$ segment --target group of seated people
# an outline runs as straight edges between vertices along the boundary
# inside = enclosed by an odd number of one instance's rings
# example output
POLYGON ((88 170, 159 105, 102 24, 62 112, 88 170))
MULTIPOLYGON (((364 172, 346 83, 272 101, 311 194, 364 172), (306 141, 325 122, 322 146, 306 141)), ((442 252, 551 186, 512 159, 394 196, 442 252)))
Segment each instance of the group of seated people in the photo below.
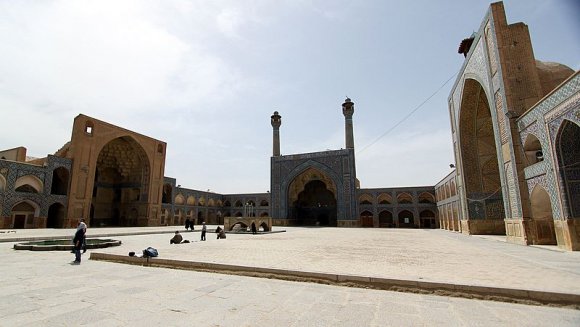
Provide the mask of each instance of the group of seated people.
MULTIPOLYGON (((187 240, 183 240, 183 238, 179 231, 176 231, 174 236, 173 236, 170 241, 170 245, 171 244, 191 243, 187 240)), ((218 226, 215 231, 217 235, 217 239, 226 239, 226 234, 224 229, 219 226, 218 226)))

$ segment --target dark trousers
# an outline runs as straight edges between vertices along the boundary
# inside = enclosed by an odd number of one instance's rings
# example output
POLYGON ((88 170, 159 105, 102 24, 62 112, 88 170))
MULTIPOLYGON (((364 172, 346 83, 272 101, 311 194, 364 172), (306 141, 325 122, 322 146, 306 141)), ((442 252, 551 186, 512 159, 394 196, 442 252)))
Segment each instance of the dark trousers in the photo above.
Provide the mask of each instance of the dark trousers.
POLYGON ((202 230, 201 233, 201 240, 204 241, 206 240, 206 231, 202 230))
POLYGON ((74 247, 76 248, 74 249, 75 255, 75 261, 77 262, 81 262, 81 250, 82 249, 74 247))

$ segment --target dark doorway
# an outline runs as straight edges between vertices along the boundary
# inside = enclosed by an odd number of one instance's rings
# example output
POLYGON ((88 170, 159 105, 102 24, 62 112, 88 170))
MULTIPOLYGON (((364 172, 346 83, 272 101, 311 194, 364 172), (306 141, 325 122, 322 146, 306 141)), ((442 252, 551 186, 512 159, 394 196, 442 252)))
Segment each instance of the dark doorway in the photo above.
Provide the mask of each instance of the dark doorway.
POLYGON ((65 209, 63 205, 59 203, 54 203, 49 207, 47 221, 47 228, 60 228, 64 227, 65 211, 65 209))
POLYGON ((14 217, 14 229, 24 229, 25 227, 26 215, 22 214, 16 214, 14 217))
POLYGON ((360 223, 361 227, 373 227, 373 214, 369 211, 365 211, 361 213, 360 219, 360 223))
POLYGON ((289 217, 295 221, 297 225, 304 226, 337 226, 337 215, 336 200, 334 194, 327 188, 325 183, 319 180, 309 181, 305 186, 304 190, 298 194, 298 198, 291 206, 289 217))
POLYGON ((69 174, 68 170, 62 167, 60 167, 53 170, 52 182, 51 189, 51 194, 58 195, 66 195, 68 190, 69 174))

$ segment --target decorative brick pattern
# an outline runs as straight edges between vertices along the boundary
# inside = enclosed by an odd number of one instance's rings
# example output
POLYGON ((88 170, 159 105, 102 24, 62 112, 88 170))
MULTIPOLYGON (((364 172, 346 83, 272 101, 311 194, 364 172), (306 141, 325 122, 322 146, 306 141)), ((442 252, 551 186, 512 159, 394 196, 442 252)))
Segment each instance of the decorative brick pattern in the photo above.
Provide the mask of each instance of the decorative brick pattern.
POLYGON ((505 174, 507 182, 508 200, 510 204, 510 217, 505 218, 517 219, 522 217, 521 210, 519 203, 519 198, 517 192, 517 188, 516 190, 517 183, 515 179, 513 171, 512 162, 510 161, 505 164, 505 174))
POLYGON ((490 63, 491 73, 493 77, 496 73, 498 68, 498 62, 496 53, 496 49, 494 33, 493 33, 491 25, 491 21, 488 21, 486 25, 485 32, 488 54, 490 63))
POLYGON ((501 144, 506 144, 508 141, 508 133, 506 130, 510 128, 506 126, 505 114, 503 107, 503 100, 502 91, 496 92, 494 97, 495 99, 495 106, 497 115, 498 127, 500 135, 501 144))

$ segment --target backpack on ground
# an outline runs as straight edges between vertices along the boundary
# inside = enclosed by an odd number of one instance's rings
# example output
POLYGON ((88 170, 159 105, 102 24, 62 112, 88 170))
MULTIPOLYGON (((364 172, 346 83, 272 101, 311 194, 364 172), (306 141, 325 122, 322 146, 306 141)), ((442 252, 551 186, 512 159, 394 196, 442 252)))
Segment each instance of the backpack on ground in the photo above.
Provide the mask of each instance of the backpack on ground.
POLYGON ((144 250, 143 251, 143 257, 157 257, 158 255, 158 250, 154 248, 150 247, 149 247, 144 250))

